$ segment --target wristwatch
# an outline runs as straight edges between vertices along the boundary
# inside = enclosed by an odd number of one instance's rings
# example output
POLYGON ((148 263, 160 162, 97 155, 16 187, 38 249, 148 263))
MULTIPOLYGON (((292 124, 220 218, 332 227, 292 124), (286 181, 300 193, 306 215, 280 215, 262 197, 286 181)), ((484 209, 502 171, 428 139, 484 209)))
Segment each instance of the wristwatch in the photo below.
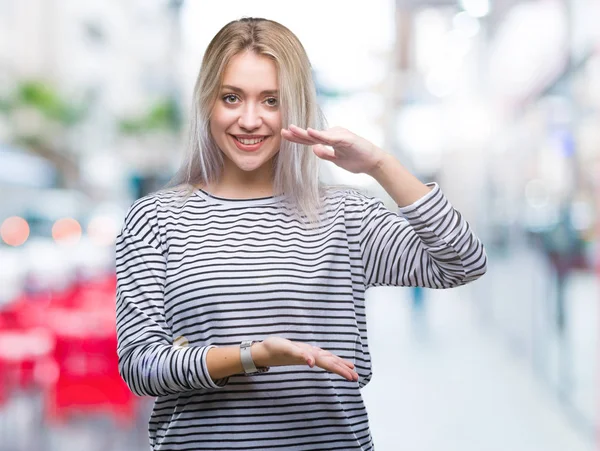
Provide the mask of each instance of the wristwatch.
POLYGON ((243 341, 240 345, 240 353, 241 361, 244 371, 245 375, 248 375, 256 373, 263 373, 269 371, 270 367, 256 367, 251 354, 251 348, 252 344, 257 343, 257 341, 246 340, 248 341, 243 341))

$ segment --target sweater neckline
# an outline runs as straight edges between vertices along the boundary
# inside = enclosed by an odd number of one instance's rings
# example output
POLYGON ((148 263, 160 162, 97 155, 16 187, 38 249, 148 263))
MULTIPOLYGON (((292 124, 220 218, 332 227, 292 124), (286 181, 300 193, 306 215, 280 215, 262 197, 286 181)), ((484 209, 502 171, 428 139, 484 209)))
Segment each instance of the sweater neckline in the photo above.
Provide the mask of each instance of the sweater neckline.
POLYGON ((213 195, 198 187, 195 192, 201 198, 210 203, 214 204, 234 206, 251 206, 275 204, 280 202, 286 197, 283 195, 270 196, 254 198, 226 198, 213 195))

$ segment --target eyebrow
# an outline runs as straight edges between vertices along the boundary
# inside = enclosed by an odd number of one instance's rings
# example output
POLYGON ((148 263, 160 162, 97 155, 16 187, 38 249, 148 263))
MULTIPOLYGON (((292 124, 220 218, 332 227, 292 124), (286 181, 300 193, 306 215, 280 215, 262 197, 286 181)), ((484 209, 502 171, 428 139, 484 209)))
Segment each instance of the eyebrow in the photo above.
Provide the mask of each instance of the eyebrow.
MULTIPOLYGON (((224 85, 220 88, 223 90, 230 90, 239 93, 244 93, 243 89, 230 85, 224 85)), ((260 95, 276 95, 280 92, 277 90, 265 90, 260 93, 260 95)))

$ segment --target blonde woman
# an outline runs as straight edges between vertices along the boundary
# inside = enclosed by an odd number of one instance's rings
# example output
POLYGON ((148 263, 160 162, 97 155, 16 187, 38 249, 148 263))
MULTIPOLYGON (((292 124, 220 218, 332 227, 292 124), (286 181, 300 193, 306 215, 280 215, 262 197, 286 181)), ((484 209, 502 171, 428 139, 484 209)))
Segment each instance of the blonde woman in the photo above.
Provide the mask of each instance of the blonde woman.
POLYGON ((157 397, 149 428, 152 450, 374 450, 360 389, 372 378, 365 317, 365 290, 372 286, 455 287, 477 279, 487 270, 484 247, 435 184, 423 185, 391 155, 344 128, 323 129, 307 54, 294 34, 278 23, 263 19, 246 18, 229 23, 213 38, 205 53, 195 89, 189 152, 175 180, 175 187, 138 199, 129 210, 117 242, 116 257, 118 281, 117 306, 118 351, 121 375, 135 394, 157 397), (332 189, 319 184, 317 166, 319 157, 352 172, 369 174, 382 185, 399 206, 399 212, 388 211, 380 201, 350 189, 332 189))

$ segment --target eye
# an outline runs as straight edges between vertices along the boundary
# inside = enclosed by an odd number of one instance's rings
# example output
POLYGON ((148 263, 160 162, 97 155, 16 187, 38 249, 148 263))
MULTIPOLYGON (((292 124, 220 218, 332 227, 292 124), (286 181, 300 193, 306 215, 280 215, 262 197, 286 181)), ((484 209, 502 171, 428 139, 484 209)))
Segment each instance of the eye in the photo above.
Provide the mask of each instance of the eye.
POLYGON ((232 104, 235 103, 238 98, 235 94, 228 94, 222 97, 222 98, 224 102, 228 104, 232 104))
POLYGON ((273 107, 278 105, 278 99, 274 97, 270 97, 265 100, 265 102, 268 106, 272 106, 273 107))

